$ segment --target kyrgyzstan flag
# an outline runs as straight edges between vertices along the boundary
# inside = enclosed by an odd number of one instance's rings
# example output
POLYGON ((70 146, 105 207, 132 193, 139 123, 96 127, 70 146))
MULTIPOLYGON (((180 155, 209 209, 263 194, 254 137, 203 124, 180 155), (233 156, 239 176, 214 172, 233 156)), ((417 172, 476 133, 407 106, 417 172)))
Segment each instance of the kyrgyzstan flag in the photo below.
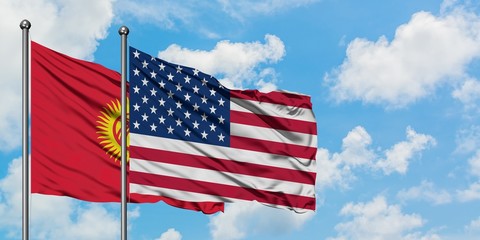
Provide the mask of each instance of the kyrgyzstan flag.
MULTIPOLYGON (((120 139, 121 116, 120 95, 121 77, 119 73, 94 63, 75 59, 47 48, 32 41, 31 46, 31 168, 31 192, 50 195, 67 196, 93 202, 119 202, 121 194, 120 139)), ((188 203, 163 197, 145 196, 134 195, 129 195, 129 202, 155 202, 161 200, 178 207, 212 213, 223 209, 223 203, 214 202, 188 203)))

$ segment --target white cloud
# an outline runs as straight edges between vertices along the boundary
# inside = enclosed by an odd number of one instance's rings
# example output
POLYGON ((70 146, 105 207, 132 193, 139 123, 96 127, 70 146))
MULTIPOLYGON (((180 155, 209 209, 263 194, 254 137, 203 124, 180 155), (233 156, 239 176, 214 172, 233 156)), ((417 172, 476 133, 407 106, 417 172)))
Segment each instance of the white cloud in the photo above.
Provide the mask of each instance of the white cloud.
POLYGON ((21 64, 21 31, 19 27, 20 20, 28 19, 32 22, 31 39, 74 57, 91 59, 96 48, 99 40, 106 37, 108 28, 113 18, 112 5, 113 0, 90 0, 84 1, 68 0, 64 1, 48 0, 29 1, 25 0, 1 0, 0 5, 0 29, 2 29, 2 43, 0 47, 0 56, 4 56, 0 63, 2 67, 2 78, 0 79, 2 102, 0 109, 0 150, 10 150, 20 145, 21 139, 21 110, 21 64))
POLYGON ((331 157, 328 150, 320 147, 317 151, 316 160, 317 164, 316 187, 321 190, 327 188, 327 187, 338 186, 341 188, 345 189, 349 187, 349 183, 356 179, 352 172, 350 166, 346 165, 341 158, 337 157, 331 157))
POLYGON ((480 200, 480 150, 477 150, 473 156, 468 159, 468 172, 479 179, 475 182, 471 183, 469 187, 466 189, 461 190, 457 190, 457 196, 458 200, 462 202, 466 202, 480 200))
POLYGON ((356 179, 353 170, 359 168, 363 168, 373 170, 382 170, 384 174, 388 175, 393 172, 397 172, 404 175, 407 172, 410 161, 416 156, 429 147, 435 145, 435 140, 431 135, 420 134, 416 133, 411 127, 407 127, 406 132, 407 140, 399 142, 383 152, 384 157, 371 146, 372 142, 372 138, 363 127, 357 126, 349 132, 342 142, 342 152, 330 154, 327 149, 319 148, 317 152, 317 166, 318 170, 317 179, 317 186, 321 189, 328 187, 337 185, 343 188, 348 188, 349 183, 356 179))
POLYGON ((173 228, 170 228, 165 232, 161 234, 160 238, 155 239, 157 240, 180 240, 182 239, 182 235, 177 231, 173 228))
POLYGON ((346 164, 353 167, 365 165, 370 165, 374 161, 375 157, 375 153, 370 149, 368 149, 372 142, 371 136, 368 133, 363 127, 357 126, 347 134, 347 135, 342 141, 342 151, 339 156, 346 164))
POLYGON ((337 185, 343 188, 348 188, 349 183, 356 179, 354 175, 353 176, 352 170, 357 167, 367 167, 372 165, 376 155, 369 147, 372 141, 371 137, 363 127, 357 126, 348 133, 346 137, 342 141, 342 152, 338 153, 334 153, 330 156, 329 151, 320 147, 317 152, 317 175, 316 184, 318 188, 322 189, 329 186, 337 185))
POLYGON ((273 15, 277 13, 308 5, 319 0, 279 0, 237 1, 224 0, 210 1, 188 0, 179 1, 159 0, 117 0, 115 6, 115 13, 121 17, 121 20, 126 21, 132 17, 142 23, 151 23, 166 29, 177 31, 181 31, 186 30, 195 32, 206 38, 215 39, 222 38, 222 35, 227 35, 236 34, 235 32, 245 27, 244 23, 249 21, 253 17, 268 15, 273 15))
POLYGON ((140 217, 140 208, 139 206, 135 206, 134 208, 127 211, 127 217, 130 219, 135 219, 140 217))
POLYGON ((351 220, 337 224, 334 229, 338 232, 337 237, 329 239, 367 239, 371 240, 382 239, 413 239, 413 235, 417 237, 414 239, 421 239, 421 234, 412 231, 424 225, 425 221, 422 217, 417 214, 406 214, 402 213, 401 207, 397 205, 389 205, 383 196, 377 196, 372 201, 365 203, 348 203, 340 210, 340 215, 347 217, 351 217, 351 220))
POLYGON ((445 190, 436 190, 434 184, 428 181, 422 181, 419 186, 412 187, 408 189, 403 189, 397 193, 397 198, 402 201, 417 200, 422 200, 426 201, 431 202, 435 205, 438 205, 450 203, 452 199, 451 195, 445 190))
POLYGON ((480 234, 480 217, 478 218, 473 220, 466 226, 465 227, 466 232, 471 232, 469 233, 475 232, 480 234))
POLYGON ((255 84, 259 84, 260 87, 265 86, 269 89, 275 88, 275 80, 276 82, 275 71, 271 68, 260 68, 259 65, 279 62, 285 54, 285 47, 281 39, 274 35, 266 35, 264 44, 259 42, 235 43, 228 41, 221 41, 210 51, 187 49, 175 44, 171 45, 163 51, 159 52, 158 56, 163 59, 179 64, 197 68, 202 71, 215 76, 224 76, 220 81, 229 87, 233 86, 241 89, 244 85, 255 84))
POLYGON ((232 17, 241 21, 243 21, 247 18, 255 15, 259 15, 272 14, 277 12, 299 7, 307 5, 318 1, 320 0, 264 0, 260 1, 256 0, 238 1, 233 0, 217 0, 220 4, 225 12, 232 17))
POLYGON ((439 235, 435 233, 429 233, 423 234, 419 232, 415 232, 417 233, 412 233, 407 235, 402 239, 405 240, 438 240, 445 239, 439 235))
POLYGON ((312 218, 315 214, 314 212, 310 212, 299 214, 290 211, 268 207, 255 202, 239 202, 226 205, 225 213, 220 213, 211 217, 209 223, 211 235, 213 240, 235 240, 244 239, 251 235, 256 235, 268 233, 270 235, 280 235, 300 229, 306 221, 312 218))
POLYGON ((407 137, 407 141, 403 141, 394 145, 393 147, 387 150, 385 154, 387 158, 379 160, 376 164, 376 167, 383 170, 385 174, 389 175, 390 174, 395 171, 402 174, 405 174, 408 168, 409 162, 414 156, 418 154, 422 151, 431 146, 436 145, 436 141, 432 136, 421 134, 416 133, 411 127, 407 127, 406 133, 407 137))
POLYGON ((435 16, 427 12, 419 12, 414 14, 408 23, 402 25, 397 28, 393 40, 389 41, 384 35, 374 42, 361 38, 356 38, 348 45, 347 56, 342 65, 330 73, 326 75, 325 80, 331 84, 331 94, 337 101, 360 100, 364 102, 385 105, 389 107, 403 107, 434 93, 437 87, 448 81, 457 81, 465 78, 467 65, 475 58, 480 57, 480 17, 475 14, 459 9, 454 9, 439 16, 435 16))
POLYGON ((477 150, 476 154, 473 156, 468 160, 469 164, 470 168, 469 166, 470 171, 473 175, 479 177, 480 179, 480 150, 477 150))
POLYGON ((479 81, 475 79, 470 78, 463 82, 463 83, 460 88, 456 89, 452 92, 452 96, 462 102, 467 110, 474 110, 477 108, 477 104, 480 99, 480 83, 479 81))
POLYGON ((468 128, 462 129, 457 132, 455 141, 457 146, 456 147, 455 151, 456 153, 460 153, 467 154, 475 151, 480 148, 480 126, 474 125, 473 125, 468 128))
POLYGON ((0 218, 0 227, 21 227, 21 211, 22 207, 21 176, 21 158, 17 158, 12 161, 9 166, 7 176, 0 180, 0 216, 4 216, 0 218))
POLYGON ((192 22, 197 16, 194 10, 195 5, 198 7, 200 3, 197 1, 182 1, 182 2, 163 0, 144 0, 140 1, 126 0, 118 0, 115 6, 115 10, 119 15, 126 16, 133 16, 141 22, 152 22, 164 28, 171 29, 176 27, 177 22, 186 23, 192 22))
MULTIPOLYGON (((36 239, 89 239, 115 239, 119 237, 118 227, 120 224, 117 217, 100 204, 92 204, 80 205, 79 202, 67 197, 49 196, 33 194, 31 198, 31 218, 30 229, 32 237, 36 239)), ((5 229, 8 233, 9 237, 16 238, 20 236, 21 224, 21 202, 22 196, 21 189, 21 158, 13 160, 10 164, 6 178, 0 179, 0 217, 0 229, 5 229)))
POLYGON ((476 182, 471 184, 468 189, 462 190, 458 190, 457 193, 457 197, 461 202, 465 202, 477 200, 480 200, 480 182, 476 182))

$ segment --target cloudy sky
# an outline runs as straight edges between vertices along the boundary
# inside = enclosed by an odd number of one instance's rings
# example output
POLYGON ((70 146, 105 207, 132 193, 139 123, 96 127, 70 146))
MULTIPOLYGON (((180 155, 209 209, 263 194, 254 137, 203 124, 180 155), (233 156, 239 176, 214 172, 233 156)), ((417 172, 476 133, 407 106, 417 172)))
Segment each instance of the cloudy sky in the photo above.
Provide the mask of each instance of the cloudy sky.
MULTIPOLYGON (((297 214, 252 203, 227 205, 224 213, 209 216, 168 206, 162 203, 129 206, 129 239, 181 240, 303 239, 477 239, 480 235, 480 103, 480 3, 467 0, 380 1, 330 0, 214 0, 210 1, 190 0, 182 1, 156 0, 1 0, 0 5, 0 62, 0 209, 0 239, 19 239, 21 235, 21 40, 20 20, 27 18, 32 22, 31 39, 70 56, 97 62, 119 72, 119 27, 126 24, 130 29, 129 44, 166 60, 193 67, 214 75, 230 88, 253 88, 265 91, 283 89, 310 95, 318 124, 317 183, 317 211, 309 214, 297 214)), ((120 234, 120 214, 118 204, 92 204, 64 197, 33 195, 31 229, 33 239, 118 239, 120 234)))

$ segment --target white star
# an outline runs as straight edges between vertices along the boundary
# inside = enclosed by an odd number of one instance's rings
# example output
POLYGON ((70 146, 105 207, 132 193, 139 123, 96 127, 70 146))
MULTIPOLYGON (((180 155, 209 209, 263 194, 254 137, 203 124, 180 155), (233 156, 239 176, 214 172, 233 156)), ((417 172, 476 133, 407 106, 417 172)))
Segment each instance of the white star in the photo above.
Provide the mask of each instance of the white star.
POLYGON ((190 83, 191 78, 187 75, 184 79, 185 81, 185 83, 190 83))
POLYGON ((164 71, 165 66, 162 62, 159 66, 160 70, 163 71, 164 71))
POLYGON ((173 134, 174 129, 170 126, 167 128, 168 134, 173 134))
POLYGON ((132 89, 134 89, 134 93, 139 93, 140 88, 137 87, 139 86, 136 86, 132 89))
POLYGON ((185 136, 190 136, 191 131, 187 129, 184 130, 185 136))
POLYGON ((151 131, 155 131, 156 132, 157 125, 156 127, 156 125, 152 123, 152 125, 150 125, 151 129, 151 131))
POLYGON ((159 119, 159 123, 164 124, 166 119, 163 117, 163 114, 159 119))
POLYGON ((144 95, 142 99, 143 103, 148 103, 148 101, 149 99, 144 95))
POLYGON ((147 63, 145 59, 142 63, 142 67, 145 68, 149 67, 148 66, 148 61, 147 63))
POLYGON ((179 101, 178 101, 174 104, 176 104, 176 108, 181 109, 182 105, 183 104, 179 101))
POLYGON ((152 113, 156 114, 156 110, 158 110, 153 106, 150 108, 151 112, 152 113))
POLYGON ((165 102, 162 97, 159 101, 159 105, 161 106, 165 106, 165 102))
POLYGON ((146 114, 145 112, 142 116, 142 120, 144 121, 148 121, 148 117, 150 116, 146 115, 146 114))
POLYGON ((224 120, 223 116, 221 116, 218 118, 219 122, 219 123, 224 124, 225 118, 224 120))
POLYGON ((177 69, 177 73, 182 73, 180 72, 184 69, 178 65, 176 69, 177 69))
POLYGON ((139 111, 140 106, 139 106, 136 102, 134 106, 133 104, 134 110, 135 111, 139 111))
POLYGON ((132 124, 134 124, 134 128, 136 129, 139 129, 140 123, 137 122, 139 121, 136 121, 132 124))
POLYGON ((224 106, 225 101, 221 98, 217 101, 219 101, 219 106, 224 106))
POLYGON ((134 76, 139 76, 139 72, 140 72, 137 68, 133 70, 134 74, 134 76))
POLYGON ((157 92, 153 87, 151 91, 150 89, 151 95, 152 96, 156 96, 156 92, 157 92))
POLYGON ((194 111, 198 111, 200 106, 196 103, 193 105, 194 111))
POLYGON ((173 81, 173 77, 174 77, 170 72, 167 76, 169 81, 173 81))
POLYGON ((204 96, 201 98, 203 104, 204 102, 206 104, 208 99, 204 96))
POLYGON ((177 91, 181 91, 182 85, 179 83, 175 86, 177 91))
POLYGON ((216 131, 216 126, 212 123, 213 124, 209 125, 210 129, 210 131, 216 131))
POLYGON ((165 83, 162 79, 159 83, 160 88, 165 88, 165 83))
POLYGON ((202 121, 207 121, 207 116, 204 112, 201 117, 202 117, 202 121))
POLYGON ((156 78, 156 74, 158 74, 156 72, 152 70, 152 72, 150 72, 151 76, 151 78, 156 78))
POLYGON ((191 96, 187 93, 183 96, 185 97, 185 101, 190 101, 191 96))
POLYGON ((166 94, 168 94, 168 98, 173 98, 174 94, 171 90, 166 94))
POLYGON ((208 90, 210 91, 210 96, 215 96, 216 91, 213 89, 208 90))
POLYGON ((183 114, 185 115, 185 119, 190 119, 191 113, 190 114, 188 110, 183 114))
POLYGON ((210 113, 211 113, 215 114, 216 110, 216 109, 213 105, 208 109, 210 109, 210 113))
POLYGON ((168 112, 168 116, 173 116, 174 111, 170 108, 166 111, 168 112))
POLYGON ((136 49, 135 52, 133 52, 135 58, 139 58, 140 53, 139 53, 136 49))
POLYGON ((195 85, 193 88, 194 93, 198 94, 200 89, 195 85))
POLYGON ((198 76, 199 70, 198 69, 194 69, 193 72, 194 76, 198 76))
POLYGON ((208 133, 207 134, 204 130, 201 134, 202 135, 202 139, 205 138, 203 139, 207 139, 208 133))
POLYGON ((208 82, 204 77, 202 81, 202 86, 207 84, 208 82))
POLYGON ((200 124, 195 120, 195 122, 193 122, 193 127, 194 129, 198 129, 200 124))
POLYGON ((156 58, 153 56, 149 56, 151 57, 151 61, 156 61, 156 58))
POLYGON ((142 81, 142 85, 144 86, 147 86, 148 82, 148 81, 145 77, 142 81))
POLYGON ((224 86, 223 85, 219 83, 219 87, 220 89, 224 89, 224 86))
POLYGON ((224 142, 225 135, 224 137, 222 133, 219 135, 218 134, 219 140, 220 141, 224 142))
POLYGON ((182 122, 179 118, 174 122, 176 122, 176 126, 181 126, 182 122))

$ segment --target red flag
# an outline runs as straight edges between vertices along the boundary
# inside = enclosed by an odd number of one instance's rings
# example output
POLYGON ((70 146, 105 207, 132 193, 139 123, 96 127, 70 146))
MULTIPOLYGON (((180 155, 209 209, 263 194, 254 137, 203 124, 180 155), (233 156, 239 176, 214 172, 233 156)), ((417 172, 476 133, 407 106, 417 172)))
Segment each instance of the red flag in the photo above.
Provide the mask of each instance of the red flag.
MULTIPOLYGON (((114 71, 95 63, 79 60, 54 51, 32 41, 31 79, 31 145, 32 171, 31 169, 32 193, 66 196, 93 202, 119 202, 121 181, 120 172, 120 92, 120 74, 114 71)), ((132 196, 131 202, 155 202, 161 200, 178 207, 202 211, 206 213, 212 213, 223 209, 223 204, 210 202, 196 203, 184 202, 167 198, 140 196, 132 196)))

